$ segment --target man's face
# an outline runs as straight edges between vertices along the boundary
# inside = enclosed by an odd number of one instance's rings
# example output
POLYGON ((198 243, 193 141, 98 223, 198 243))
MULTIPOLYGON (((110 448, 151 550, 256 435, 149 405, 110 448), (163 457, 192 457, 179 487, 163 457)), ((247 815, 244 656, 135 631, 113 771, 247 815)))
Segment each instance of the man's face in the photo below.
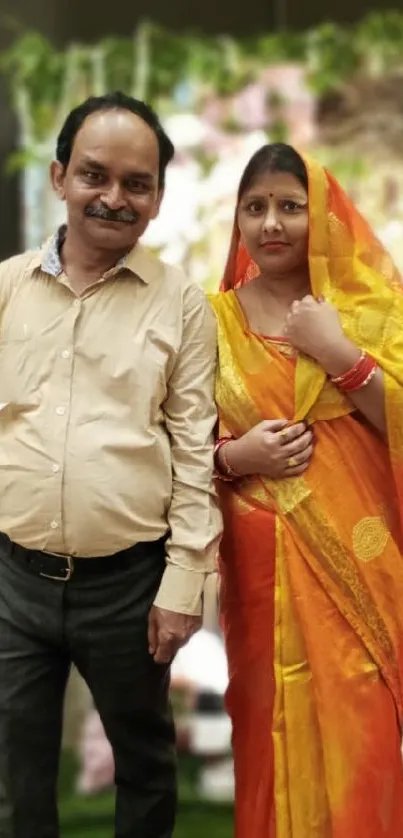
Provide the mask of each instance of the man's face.
POLYGON ((68 224, 80 237, 93 243, 94 247, 116 251, 130 250, 147 227, 150 220, 157 216, 162 196, 158 183, 159 163, 158 141, 152 129, 139 117, 126 110, 110 110, 95 113, 87 117, 75 138, 70 161, 66 169, 58 162, 53 162, 51 169, 52 182, 57 195, 67 203, 68 224))

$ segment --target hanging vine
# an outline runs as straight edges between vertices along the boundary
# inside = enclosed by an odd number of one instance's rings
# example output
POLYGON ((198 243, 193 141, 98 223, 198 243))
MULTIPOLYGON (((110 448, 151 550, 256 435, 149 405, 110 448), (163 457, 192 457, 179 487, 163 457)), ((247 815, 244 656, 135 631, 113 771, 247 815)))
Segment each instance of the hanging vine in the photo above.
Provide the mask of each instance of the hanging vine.
POLYGON ((0 69, 7 75, 15 108, 21 125, 24 144, 40 143, 55 131, 65 113, 85 96, 118 88, 149 101, 163 113, 173 108, 195 109, 198 98, 211 92, 224 97, 240 91, 269 65, 297 61, 305 66, 310 86, 320 96, 328 94, 356 75, 379 77, 386 74, 403 74, 403 14, 397 11, 371 14, 356 26, 347 29, 331 23, 322 25, 305 33, 286 32, 236 40, 228 36, 220 37, 174 34, 152 23, 142 23, 131 38, 107 38, 95 46, 73 45, 64 51, 59 51, 39 33, 28 33, 17 40, 0 58, 0 69))

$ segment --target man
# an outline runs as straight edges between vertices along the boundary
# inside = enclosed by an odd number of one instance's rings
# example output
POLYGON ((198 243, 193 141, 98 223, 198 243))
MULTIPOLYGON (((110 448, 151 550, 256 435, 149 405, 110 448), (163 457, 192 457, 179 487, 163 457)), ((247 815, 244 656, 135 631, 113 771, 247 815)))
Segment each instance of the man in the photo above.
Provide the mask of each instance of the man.
POLYGON ((213 570, 221 524, 212 485, 212 433, 216 418, 213 395, 216 342, 214 321, 201 291, 174 268, 166 266, 137 242, 158 212, 163 193, 165 170, 175 151, 154 113, 143 103, 118 93, 88 100, 69 114, 61 131, 51 175, 54 188, 67 207, 67 227, 59 231, 43 251, 16 256, 0 265, 0 838, 57 838, 56 774, 59 759, 63 698, 72 661, 89 685, 114 752, 117 792, 115 835, 119 838, 168 838, 173 832, 176 802, 174 731, 168 703, 169 665, 176 652, 200 626, 202 592, 206 574, 213 570))

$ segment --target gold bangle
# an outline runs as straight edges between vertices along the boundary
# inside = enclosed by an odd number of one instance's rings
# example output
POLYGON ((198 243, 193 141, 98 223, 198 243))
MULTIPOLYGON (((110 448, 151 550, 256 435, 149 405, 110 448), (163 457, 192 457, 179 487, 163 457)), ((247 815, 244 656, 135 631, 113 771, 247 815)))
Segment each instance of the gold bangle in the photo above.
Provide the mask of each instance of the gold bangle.
POLYGON ((227 455, 225 450, 228 446, 228 444, 233 440, 229 440, 228 442, 221 446, 221 456, 226 472, 227 477, 233 479, 237 479, 242 476, 232 468, 228 461, 227 455))

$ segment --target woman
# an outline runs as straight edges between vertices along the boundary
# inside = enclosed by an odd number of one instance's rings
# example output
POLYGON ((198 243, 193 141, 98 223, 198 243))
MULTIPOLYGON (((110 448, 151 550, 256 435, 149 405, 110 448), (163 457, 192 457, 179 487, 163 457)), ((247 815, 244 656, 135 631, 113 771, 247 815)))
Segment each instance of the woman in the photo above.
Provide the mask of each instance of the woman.
POLYGON ((403 834, 403 773, 400 749, 403 706, 403 575, 401 511, 403 496, 403 296, 400 279, 383 250, 333 177, 313 161, 303 160, 289 145, 264 146, 250 161, 241 179, 233 238, 222 291, 211 298, 218 322, 220 360, 216 387, 221 427, 215 455, 225 524, 221 553, 222 616, 230 670, 228 709, 232 719, 236 785, 236 838, 400 838, 403 834))

